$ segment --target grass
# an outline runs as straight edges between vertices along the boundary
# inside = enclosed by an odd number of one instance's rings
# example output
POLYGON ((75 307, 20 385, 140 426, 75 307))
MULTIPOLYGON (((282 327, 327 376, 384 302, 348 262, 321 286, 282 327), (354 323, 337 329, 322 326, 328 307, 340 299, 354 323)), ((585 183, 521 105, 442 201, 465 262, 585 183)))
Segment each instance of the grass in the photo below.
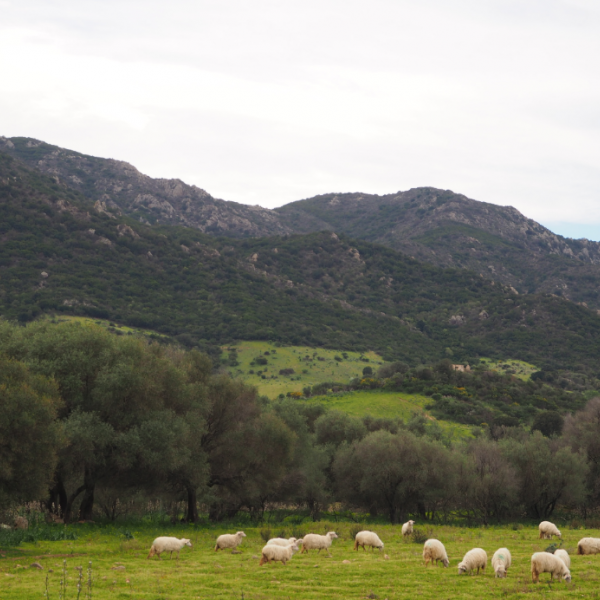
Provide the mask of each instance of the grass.
MULTIPOLYGON (((113 321, 101 319, 97 319, 86 317, 66 315, 59 315, 61 316, 51 318, 57 322, 77 322, 86 325, 94 324, 101 327, 120 334, 133 335, 141 335, 149 337, 155 337, 165 338, 168 337, 155 331, 151 330, 133 327, 119 324, 113 321)), ((47 319, 51 317, 43 317, 47 319)))
POLYGON ((233 377, 239 377, 248 383, 257 387, 260 393, 272 399, 282 393, 293 392, 302 392, 303 387, 309 386, 328 381, 346 383, 354 377, 362 377, 362 369, 369 365, 375 373, 384 362, 380 356, 373 352, 359 353, 298 346, 285 346, 278 347, 268 342, 252 341, 245 341, 232 346, 223 347, 222 361, 227 361, 229 355, 228 348, 236 347, 238 365, 234 367, 226 367, 233 377), (251 364, 260 354, 268 361, 266 365, 251 364), (281 369, 293 369, 295 373, 288 375, 279 375, 281 369), (264 357, 264 352, 269 352, 268 356, 264 357), (336 356, 343 360, 335 360, 336 356))
MULTIPOLYGON (((450 559, 450 568, 423 567, 422 546, 401 538, 399 526, 371 525, 385 543, 384 552, 354 552, 351 532, 356 524, 320 522, 306 525, 306 531, 321 533, 334 529, 340 536, 331 547, 331 557, 311 551, 308 555, 296 555, 286 567, 279 563, 258 567, 260 552, 263 545, 259 528, 243 528, 247 535, 238 554, 214 551, 214 541, 224 528, 175 526, 134 531, 134 539, 123 539, 114 529, 91 525, 79 525, 77 541, 25 543, 0 558, 1 600, 43 598, 48 577, 48 597, 58 599, 66 559, 67 588, 64 598, 76 598, 80 566, 86 583, 88 563, 92 562, 92 598, 183 599, 211 598, 258 600, 274 598, 317 599, 379 598, 392 600, 413 598, 432 599, 460 598, 478 600, 482 598, 600 598, 600 556, 575 556, 576 543, 581 537, 598 535, 596 531, 563 529, 564 547, 571 553, 573 583, 549 583, 549 574, 543 574, 538 585, 531 583, 530 561, 531 553, 544 550, 550 542, 539 539, 536 525, 516 530, 510 527, 469 528, 456 526, 416 525, 444 543, 450 559), (191 538, 194 547, 182 549, 179 560, 145 559, 152 541, 158 534, 191 538), (466 551, 474 547, 481 547, 487 550, 489 561, 485 575, 457 576, 457 565, 466 551), (492 552, 505 545, 512 552, 513 564, 506 579, 495 579, 491 565, 492 552), (28 568, 34 561, 40 562, 44 570, 28 568)), ((85 584, 80 597, 86 597, 85 584)))
POLYGON ((480 362, 485 365, 487 369, 497 371, 502 371, 513 374, 515 376, 525 381, 529 380, 531 374, 539 370, 539 368, 529 363, 523 361, 511 359, 501 360, 494 360, 486 358, 481 358, 480 362))
MULTIPOLYGON (((392 418, 399 417, 407 421, 415 412, 424 414, 432 420, 437 420, 423 408, 427 403, 431 402, 431 398, 425 396, 400 392, 391 392, 379 390, 355 391, 312 397, 305 402, 314 403, 322 403, 331 409, 336 409, 360 417, 369 414, 374 417, 381 417, 392 418)), ((451 433, 458 437, 471 436, 471 427, 464 425, 443 421, 437 421, 447 433, 451 433)))

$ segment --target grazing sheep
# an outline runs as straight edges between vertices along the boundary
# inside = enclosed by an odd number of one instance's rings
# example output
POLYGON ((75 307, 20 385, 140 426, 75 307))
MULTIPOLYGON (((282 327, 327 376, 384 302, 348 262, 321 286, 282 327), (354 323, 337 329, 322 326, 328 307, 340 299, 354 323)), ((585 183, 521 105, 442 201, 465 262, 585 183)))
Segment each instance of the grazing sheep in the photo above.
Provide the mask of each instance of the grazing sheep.
POLYGON ((492 566, 495 572, 495 578, 505 578, 507 574, 508 569, 511 565, 512 560, 510 551, 506 548, 499 548, 494 554, 492 560, 492 566))
POLYGON ((371 546, 372 549, 377 547, 380 551, 383 549, 384 545, 376 533, 369 531, 361 531, 356 534, 355 539, 354 550, 357 551, 359 546, 362 546, 363 550, 365 550, 365 546, 371 546))
POLYGON ((541 573, 548 572, 551 574, 551 579, 553 581, 555 574, 559 580, 564 579, 568 584, 571 580, 571 575, 569 570, 561 558, 547 552, 537 552, 532 555, 531 560, 532 581, 535 583, 539 582, 539 576, 541 573))
POLYGON ((291 537, 287 539, 283 538, 273 538, 268 540, 267 545, 276 545, 285 547, 291 545, 295 543, 299 543, 295 537, 291 537))
POLYGON ((563 549, 558 549, 554 551, 554 556, 559 557, 565 564, 568 569, 570 569, 571 563, 570 557, 567 551, 563 549))
POLYGON ((224 534, 218 537, 216 541, 215 550, 216 551, 220 549, 227 549, 229 548, 234 549, 242 543, 242 538, 247 536, 243 531, 239 531, 235 534, 224 534))
POLYGON ((287 546, 283 546, 268 544, 263 547, 262 552, 261 559, 258 566, 262 566, 265 562, 269 563, 272 561, 281 561, 285 567, 286 562, 292 558, 293 554, 299 550, 297 543, 293 543, 287 546))
POLYGON ((323 549, 329 551, 333 539, 338 538, 338 535, 334 532, 329 532, 325 535, 313 534, 307 534, 303 539, 303 544, 302 553, 308 553, 308 549, 317 549, 319 552, 323 549))
POLYGON ((166 552, 170 552, 170 558, 172 558, 172 552, 177 552, 176 558, 178 559, 180 550, 185 546, 193 547, 190 540, 184 538, 180 539, 173 537, 158 537, 153 542, 148 557, 148 559, 156 555, 160 558, 161 553, 166 552))
POLYGON ((426 568, 429 562, 430 561, 437 564, 440 559, 446 569, 449 565, 449 560, 444 545, 439 540, 433 539, 429 539, 424 543, 423 558, 425 561, 426 568))
POLYGON ((402 529, 401 531, 403 536, 407 536, 412 534, 413 532, 413 526, 415 522, 414 520, 410 520, 408 521, 402 525, 402 529))
POLYGON ((487 565, 487 554, 482 548, 474 548, 467 552, 458 566, 458 574, 469 573, 476 569, 478 575, 480 569, 484 572, 487 565))
POLYGON ((552 523, 548 521, 544 521, 539 524, 539 539, 551 539, 554 534, 560 538, 561 538, 561 533, 556 526, 552 523))
POLYGON ((577 555, 589 555, 596 554, 600 553, 600 538, 595 538, 587 537, 582 539, 578 542, 577 549, 577 555))

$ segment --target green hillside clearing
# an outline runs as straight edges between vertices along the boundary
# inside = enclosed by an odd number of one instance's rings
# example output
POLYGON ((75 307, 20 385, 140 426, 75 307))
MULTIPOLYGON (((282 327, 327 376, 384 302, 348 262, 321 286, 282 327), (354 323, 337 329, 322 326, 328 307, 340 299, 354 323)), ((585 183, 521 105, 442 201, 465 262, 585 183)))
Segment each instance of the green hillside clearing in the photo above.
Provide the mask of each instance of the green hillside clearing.
POLYGON ((304 387, 311 386, 328 381, 346 383, 354 377, 362 377, 362 370, 370 365, 374 372, 385 362, 376 352, 347 352, 302 346, 279 346, 273 343, 257 341, 244 341, 233 345, 223 346, 222 363, 233 377, 239 377, 251 385, 256 386, 260 393, 272 399, 283 393, 294 392, 301 392, 304 387), (232 365, 230 357, 232 347, 236 352, 238 365, 232 365), (293 369, 293 373, 279 374, 284 369, 293 369), (266 364, 260 364, 256 362, 257 357, 261 361, 266 360, 266 364))

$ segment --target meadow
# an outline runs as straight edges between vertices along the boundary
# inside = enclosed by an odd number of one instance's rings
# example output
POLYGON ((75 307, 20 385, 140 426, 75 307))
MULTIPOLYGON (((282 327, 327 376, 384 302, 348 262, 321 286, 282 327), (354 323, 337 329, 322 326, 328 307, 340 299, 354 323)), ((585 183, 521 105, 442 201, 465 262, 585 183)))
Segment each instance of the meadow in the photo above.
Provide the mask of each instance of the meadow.
POLYGON ((381 356, 372 351, 364 353, 316 348, 305 346, 278 346, 272 343, 257 341, 244 341, 233 345, 223 347, 222 361, 231 375, 242 379, 249 384, 257 387, 259 393, 273 399, 282 393, 301 392, 304 387, 330 381, 346 384, 351 378, 362 377, 362 370, 369 365, 375 373, 384 362, 381 356), (237 353, 237 366, 227 366, 228 349, 236 347, 237 353), (255 359, 260 356, 267 361, 265 365, 255 364, 255 359), (294 374, 280 375, 279 370, 294 369, 294 374))
POLYGON ((444 541, 450 560, 450 568, 423 567, 422 544, 401 537, 400 526, 372 524, 365 526, 377 532, 385 544, 384 551, 353 551, 353 534, 359 527, 356 523, 323 521, 292 526, 271 525, 271 535, 311 532, 323 533, 334 529, 341 537, 333 542, 330 557, 325 553, 296 554, 286 566, 276 563, 258 567, 260 552, 264 543, 257 527, 165 526, 141 526, 139 530, 89 524, 69 526, 77 533, 78 539, 71 541, 25 543, 17 548, 0 551, 0 596, 2 600, 42 598, 79 598, 200 599, 218 598, 256 600, 276 598, 313 599, 403 599, 412 598, 433 599, 460 598, 478 600, 482 598, 600 598, 600 556, 575 556, 576 542, 584 536, 599 536, 598 531, 562 527, 563 545, 571 555, 572 583, 549 583, 549 574, 542 574, 540 584, 532 584, 530 570, 531 553, 545 549, 551 542, 539 539, 536 525, 515 525, 480 528, 416 523, 421 532, 444 541), (153 538, 160 534, 191 538, 194 547, 182 549, 180 559, 146 559, 153 538), (465 552, 474 547, 482 547, 487 551, 489 562, 485 574, 458 576, 457 566, 465 552), (214 541, 219 534, 240 528, 248 534, 236 555, 230 551, 214 553, 214 541), (505 545, 512 552, 513 564, 506 579, 495 579, 490 560, 495 550, 505 545), (78 597, 79 567, 82 574, 82 591, 78 597), (88 569, 91 561, 91 587, 88 583, 88 569), (35 560, 43 569, 29 567, 35 560), (61 588, 61 580, 66 581, 66 589, 61 588))

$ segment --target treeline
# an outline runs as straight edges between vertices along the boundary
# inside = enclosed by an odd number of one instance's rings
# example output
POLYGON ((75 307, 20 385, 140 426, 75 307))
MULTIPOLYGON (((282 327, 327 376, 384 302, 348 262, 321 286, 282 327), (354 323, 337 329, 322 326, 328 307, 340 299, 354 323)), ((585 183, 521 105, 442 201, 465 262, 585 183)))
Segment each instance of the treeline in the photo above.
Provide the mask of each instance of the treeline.
POLYGON ((258 520, 269 505, 279 502, 302 507, 315 519, 334 501, 352 508, 387 516, 392 523, 414 514, 425 520, 461 515, 484 522, 524 516, 547 518, 560 506, 585 512, 600 507, 600 399, 592 399, 582 411, 566 417, 562 434, 546 437, 540 431, 503 425, 487 429, 475 439, 449 440, 436 422, 417 414, 409 421, 355 417, 288 397, 272 402, 257 395, 256 390, 214 371, 210 358, 196 351, 185 351, 132 337, 116 336, 98 327, 73 323, 53 324, 46 321, 22 327, 0 322, 0 501, 3 508, 30 500, 43 501, 66 521, 93 519, 99 512, 114 518, 114 503, 137 495, 148 499, 169 498, 187 501, 186 521, 198 521, 198 505, 207 506, 210 520, 218 521, 245 510, 258 520))
MULTIPOLYGON (((304 397, 368 389, 378 389, 425 395, 432 399, 425 407, 437 418, 465 424, 490 427, 493 432, 498 426, 533 425, 547 435, 561 434, 563 420, 561 414, 582 408, 593 390, 600 390, 600 380, 587 374, 568 371, 541 370, 533 373, 528 380, 519 379, 513 364, 506 363, 497 369, 491 369, 477 359, 470 370, 455 370, 450 359, 444 359, 435 364, 410 367, 402 362, 387 363, 375 373, 370 365, 363 369, 363 377, 354 379, 348 383, 338 382, 325 382, 303 388, 304 397)), ((291 393, 292 397, 301 395, 291 393)))

